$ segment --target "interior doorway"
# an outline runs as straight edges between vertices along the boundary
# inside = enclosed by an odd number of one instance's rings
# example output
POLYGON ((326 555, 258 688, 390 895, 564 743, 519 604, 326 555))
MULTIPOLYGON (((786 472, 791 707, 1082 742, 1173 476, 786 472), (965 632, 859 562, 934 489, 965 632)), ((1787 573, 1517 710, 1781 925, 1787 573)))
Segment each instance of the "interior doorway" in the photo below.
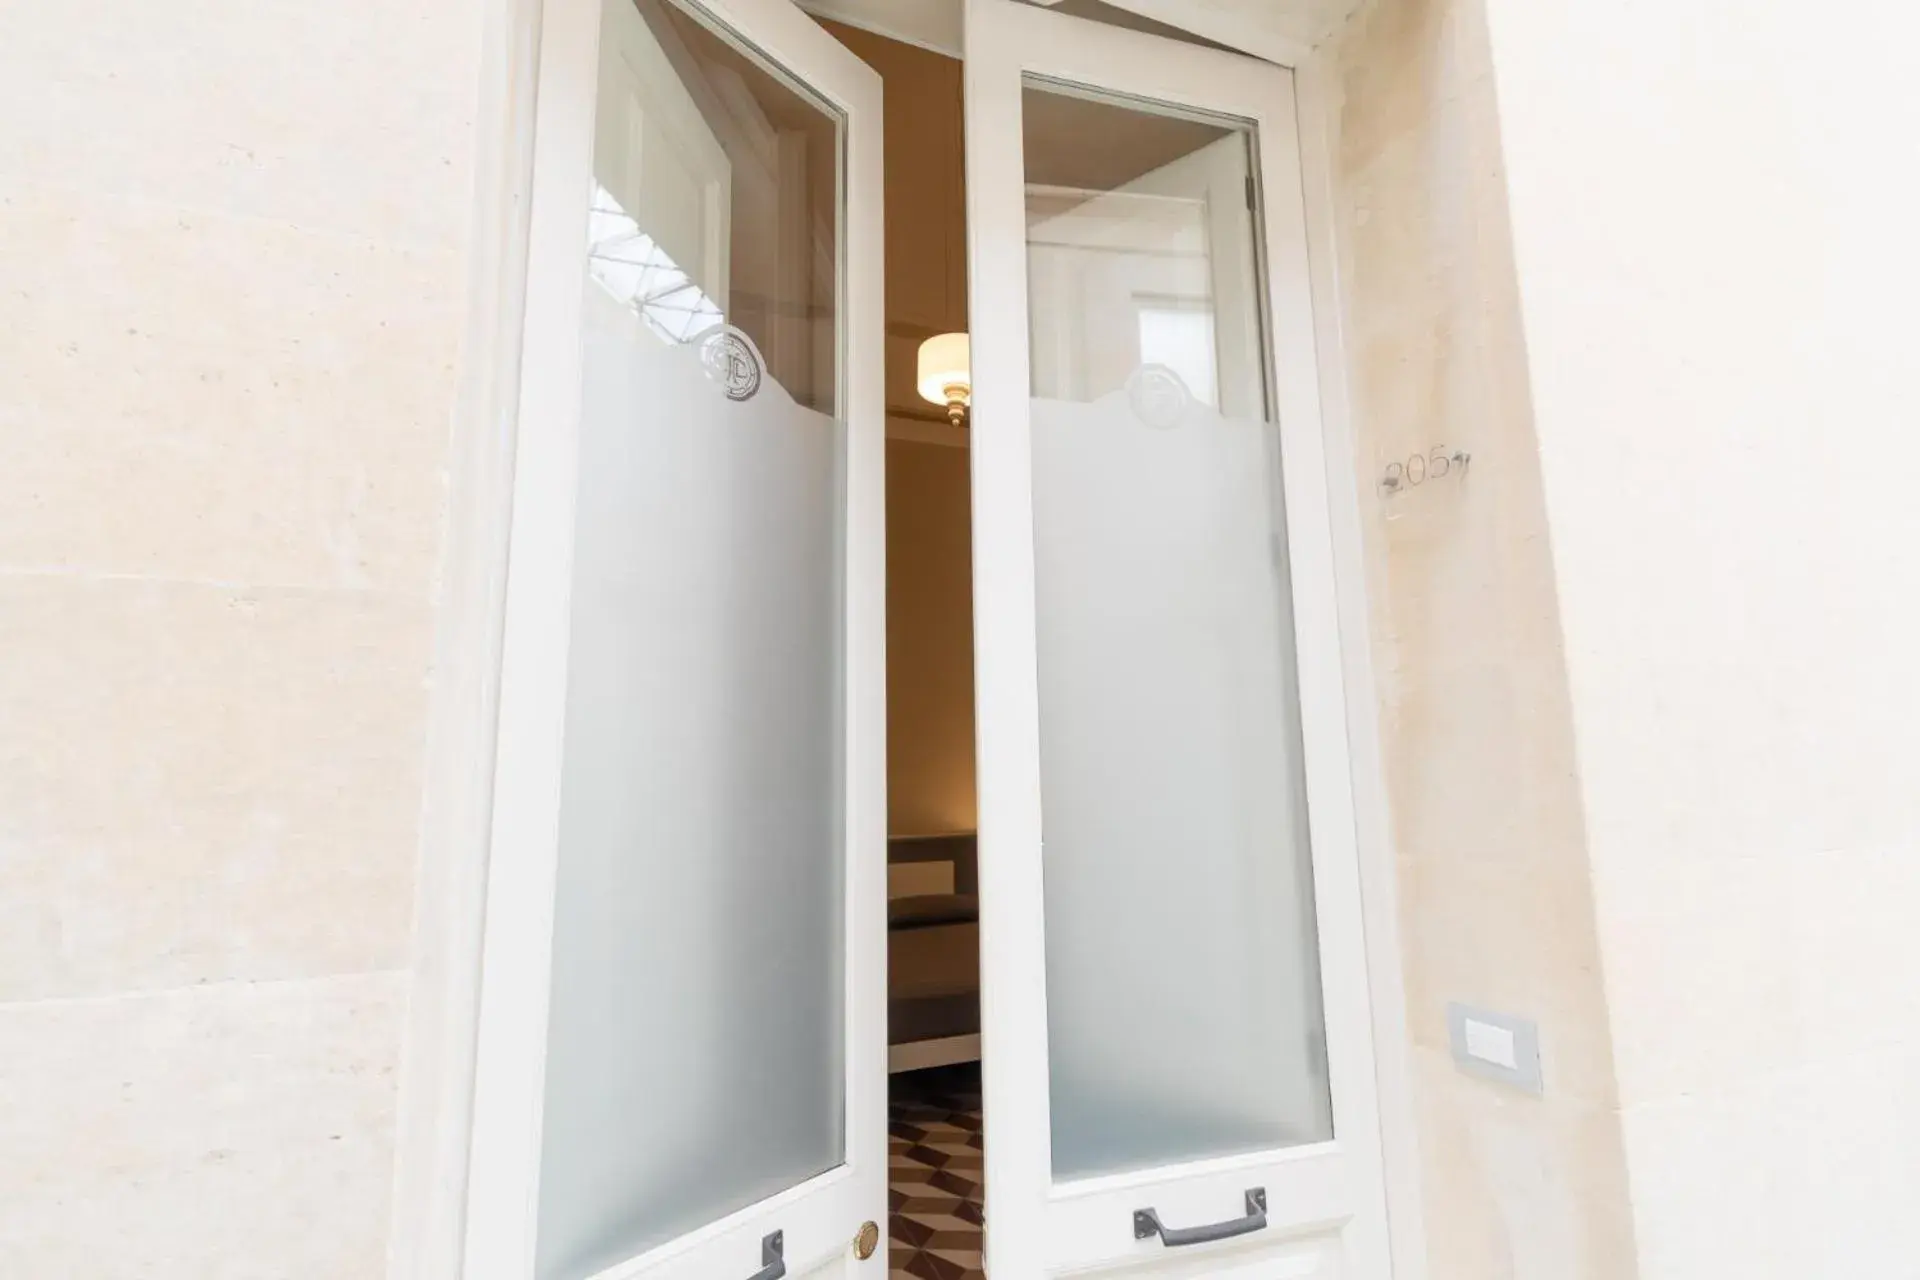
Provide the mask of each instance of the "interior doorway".
POLYGON ((821 25, 882 76, 885 110, 885 238, 888 779, 889 1266, 891 1275, 918 1280, 969 1280, 982 1275, 983 1131, 980 1084, 979 915, 976 826, 969 425, 919 394, 917 357, 923 343, 968 330, 962 72, 959 60, 864 30, 824 20, 821 25))

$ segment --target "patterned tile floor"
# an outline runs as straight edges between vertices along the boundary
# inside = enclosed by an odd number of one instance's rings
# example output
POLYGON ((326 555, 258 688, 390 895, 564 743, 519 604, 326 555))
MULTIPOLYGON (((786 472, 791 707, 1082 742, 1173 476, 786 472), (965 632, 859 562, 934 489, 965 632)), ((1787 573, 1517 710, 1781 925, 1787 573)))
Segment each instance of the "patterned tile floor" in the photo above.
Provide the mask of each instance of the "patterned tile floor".
POLYGON ((983 1145, 978 1064, 966 1064, 892 1076, 890 1103, 890 1280, 984 1280, 981 1259, 983 1239, 983 1145))

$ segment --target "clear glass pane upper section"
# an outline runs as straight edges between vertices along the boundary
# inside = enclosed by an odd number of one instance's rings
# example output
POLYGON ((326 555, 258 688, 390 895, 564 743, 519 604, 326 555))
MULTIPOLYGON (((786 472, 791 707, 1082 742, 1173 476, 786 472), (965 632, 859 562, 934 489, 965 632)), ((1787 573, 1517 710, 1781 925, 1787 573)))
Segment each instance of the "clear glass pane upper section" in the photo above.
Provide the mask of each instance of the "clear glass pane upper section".
POLYGON ((841 1164, 845 1134, 842 777, 843 422, 839 421, 842 121, 783 75, 666 0, 607 0, 603 11, 590 218, 582 256, 583 382, 537 1267, 539 1280, 576 1280, 841 1164))
POLYGON ((837 413, 841 121, 837 111, 759 57, 735 46, 667 0, 606 0, 603 10, 589 253, 589 277, 664 339, 685 343, 724 324, 749 336, 769 373, 796 403, 830 414, 837 413))
POLYGON ((1277 428, 1270 419, 1251 131, 1240 124, 1148 110, 1033 81, 1023 94, 1032 380, 1032 433, 1053 1170, 1058 1181, 1328 1139, 1331 1129, 1277 428))

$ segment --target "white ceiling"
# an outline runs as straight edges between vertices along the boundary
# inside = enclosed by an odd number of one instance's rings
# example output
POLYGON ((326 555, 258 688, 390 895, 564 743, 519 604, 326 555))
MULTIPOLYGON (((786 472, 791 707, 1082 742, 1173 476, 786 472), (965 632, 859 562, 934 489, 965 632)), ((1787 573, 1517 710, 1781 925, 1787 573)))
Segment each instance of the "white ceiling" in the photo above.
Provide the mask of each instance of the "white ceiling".
POLYGON ((1366 0, 1105 0, 1110 4, 1188 30, 1222 44, 1277 61, 1292 61, 1334 34, 1366 0))
MULTIPOLYGON (((1333 34, 1367 0, 1104 0, 1113 5, 1260 57, 1292 65, 1333 34)), ((818 14, 954 56, 960 55, 961 0, 799 0, 802 6, 818 14)))

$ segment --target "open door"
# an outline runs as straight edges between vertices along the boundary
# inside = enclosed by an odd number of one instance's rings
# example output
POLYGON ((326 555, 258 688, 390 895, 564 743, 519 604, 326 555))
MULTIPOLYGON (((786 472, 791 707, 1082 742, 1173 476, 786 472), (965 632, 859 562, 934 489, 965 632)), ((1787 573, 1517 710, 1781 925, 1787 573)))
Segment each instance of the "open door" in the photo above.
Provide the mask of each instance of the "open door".
POLYGON ((764 1280, 880 1275, 886 1266, 885 827, 880 86, 878 77, 787 0, 546 0, 541 34, 528 282, 464 1275, 475 1280, 764 1280))
POLYGON ((965 77, 972 282, 974 541, 988 1272, 997 1280, 1060 1276, 1379 1277, 1388 1273, 1377 1115, 1291 72, 1277 66, 999 0, 967 0, 965 77))

